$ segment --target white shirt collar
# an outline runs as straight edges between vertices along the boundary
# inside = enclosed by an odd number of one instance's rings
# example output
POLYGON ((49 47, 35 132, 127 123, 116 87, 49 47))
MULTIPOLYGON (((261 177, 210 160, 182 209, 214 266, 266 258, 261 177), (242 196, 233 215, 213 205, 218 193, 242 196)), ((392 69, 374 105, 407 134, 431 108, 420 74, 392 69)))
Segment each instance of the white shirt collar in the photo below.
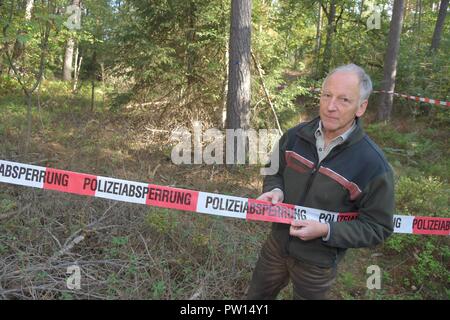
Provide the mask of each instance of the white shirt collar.
MULTIPOLYGON (((351 127, 346 131, 340 135, 334 138, 332 141, 338 140, 338 139, 342 141, 342 142, 348 139, 348 138, 352 132, 356 127, 356 121, 354 121, 351 127)), ((317 139, 318 135, 323 136, 323 129, 322 122, 320 119, 319 124, 317 129, 315 132, 315 136, 317 139)))

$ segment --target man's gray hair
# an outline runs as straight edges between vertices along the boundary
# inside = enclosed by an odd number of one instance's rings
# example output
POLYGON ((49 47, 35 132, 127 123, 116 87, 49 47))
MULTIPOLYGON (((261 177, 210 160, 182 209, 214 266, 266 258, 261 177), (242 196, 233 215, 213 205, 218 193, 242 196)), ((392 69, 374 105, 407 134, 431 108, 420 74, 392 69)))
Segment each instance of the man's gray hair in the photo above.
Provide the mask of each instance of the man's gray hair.
POLYGON ((325 83, 332 74, 339 72, 350 72, 354 73, 358 76, 360 88, 359 95, 360 93, 359 105, 363 102, 368 99, 372 91, 372 82, 369 75, 364 71, 364 69, 354 64, 346 64, 348 65, 343 65, 336 68, 331 71, 324 80, 322 86, 322 90, 325 83))

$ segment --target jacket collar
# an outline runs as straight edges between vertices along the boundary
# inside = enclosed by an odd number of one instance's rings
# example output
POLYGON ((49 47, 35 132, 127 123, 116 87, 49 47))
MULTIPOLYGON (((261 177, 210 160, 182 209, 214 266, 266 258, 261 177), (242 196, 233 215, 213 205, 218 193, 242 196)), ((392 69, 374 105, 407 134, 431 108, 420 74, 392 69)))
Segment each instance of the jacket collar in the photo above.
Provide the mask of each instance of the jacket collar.
MULTIPOLYGON (((315 145, 316 142, 315 133, 319 125, 320 118, 319 116, 299 128, 296 133, 297 137, 304 139, 311 143, 315 145)), ((355 120, 356 127, 355 128, 350 135, 344 142, 341 146, 348 146, 353 144, 359 141, 363 138, 365 134, 362 128, 361 123, 362 122, 360 118, 356 117, 355 120)))

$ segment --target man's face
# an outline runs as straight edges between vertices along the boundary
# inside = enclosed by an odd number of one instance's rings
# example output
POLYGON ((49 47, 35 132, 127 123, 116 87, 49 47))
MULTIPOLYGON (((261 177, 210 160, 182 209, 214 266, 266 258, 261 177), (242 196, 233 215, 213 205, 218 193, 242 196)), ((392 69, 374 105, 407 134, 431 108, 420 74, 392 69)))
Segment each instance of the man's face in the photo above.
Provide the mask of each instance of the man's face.
POLYGON ((323 87, 320 100, 320 116, 324 130, 329 138, 333 138, 338 136, 350 128, 355 117, 359 117, 363 115, 367 106, 367 100, 360 105, 359 102, 360 97, 359 92, 359 81, 357 75, 351 72, 336 72, 328 78, 323 87))

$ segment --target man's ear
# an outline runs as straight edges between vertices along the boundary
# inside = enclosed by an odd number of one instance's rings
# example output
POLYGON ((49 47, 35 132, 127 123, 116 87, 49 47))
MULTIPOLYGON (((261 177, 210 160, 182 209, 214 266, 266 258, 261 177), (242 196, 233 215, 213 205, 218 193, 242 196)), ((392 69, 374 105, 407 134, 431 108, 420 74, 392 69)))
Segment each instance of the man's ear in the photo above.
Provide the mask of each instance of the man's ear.
POLYGON ((364 100, 358 108, 355 115, 357 117, 361 117, 365 112, 367 108, 368 102, 368 100, 364 100))

